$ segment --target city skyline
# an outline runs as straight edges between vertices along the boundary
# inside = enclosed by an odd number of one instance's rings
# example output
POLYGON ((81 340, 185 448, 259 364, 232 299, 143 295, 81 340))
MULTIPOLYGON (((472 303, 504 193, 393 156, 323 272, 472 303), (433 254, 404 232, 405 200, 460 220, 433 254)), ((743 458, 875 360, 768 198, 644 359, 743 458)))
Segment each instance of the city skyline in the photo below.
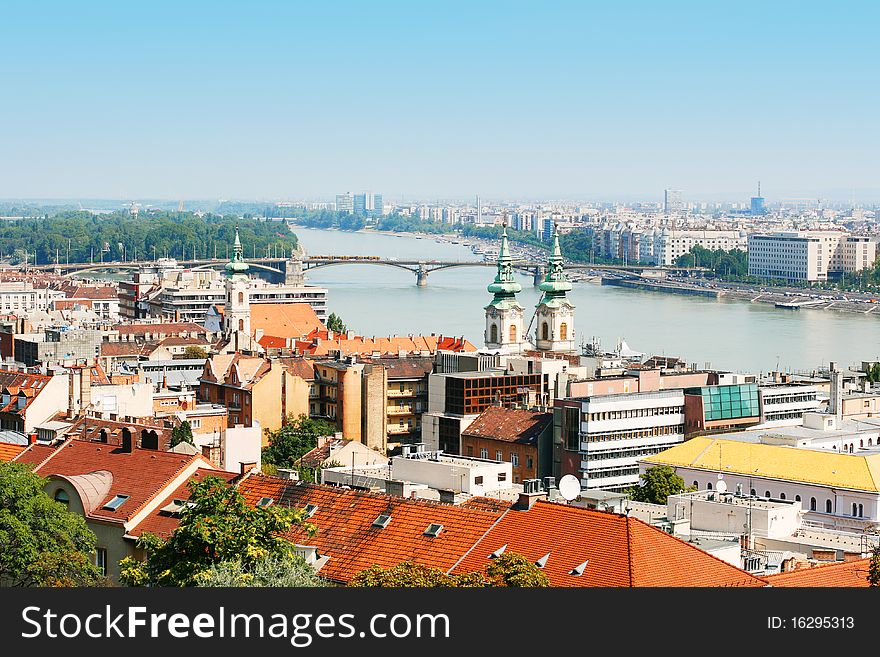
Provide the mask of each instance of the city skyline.
POLYGON ((124 6, 93 2, 85 7, 19 5, 6 10, 7 34, 2 44, 5 86, 17 100, 0 107, 0 136, 6 148, 0 171, 0 198, 280 199, 311 195, 329 199, 343 191, 382 190, 386 198, 469 198, 662 199, 662 189, 683 189, 685 200, 749 199, 759 178, 769 203, 784 196, 872 202, 880 198, 871 155, 880 144, 872 112, 877 99, 870 28, 879 10, 865 3, 833 6, 787 2, 716 8, 686 1, 667 8, 639 2, 624 9, 563 3, 539 10, 524 4, 446 4, 440 8, 389 2, 368 7, 339 2, 319 7, 261 3, 244 11, 232 4, 124 6))

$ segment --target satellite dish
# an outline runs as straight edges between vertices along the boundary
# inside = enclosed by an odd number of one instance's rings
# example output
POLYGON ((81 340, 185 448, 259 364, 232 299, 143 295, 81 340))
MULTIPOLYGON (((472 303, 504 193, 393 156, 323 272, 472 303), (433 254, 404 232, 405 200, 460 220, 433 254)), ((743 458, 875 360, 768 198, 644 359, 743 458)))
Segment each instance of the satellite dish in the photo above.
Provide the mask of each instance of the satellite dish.
POLYGON ((718 493, 723 493, 727 491, 727 485, 725 481, 721 480, 717 483, 716 489, 718 493))
POLYGON ((579 480, 574 475, 568 474, 561 478, 558 485, 558 489, 561 496, 568 501, 571 501, 579 497, 581 490, 581 485, 579 480))
POLYGON ((718 481, 719 480, 722 480, 724 476, 723 473, 719 473, 717 476, 718 481))

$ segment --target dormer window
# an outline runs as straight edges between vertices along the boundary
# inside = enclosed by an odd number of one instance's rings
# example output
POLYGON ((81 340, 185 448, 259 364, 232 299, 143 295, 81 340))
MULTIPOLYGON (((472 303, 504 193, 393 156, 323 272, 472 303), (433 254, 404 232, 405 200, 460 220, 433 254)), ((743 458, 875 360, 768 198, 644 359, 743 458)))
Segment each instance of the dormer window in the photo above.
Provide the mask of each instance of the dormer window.
POLYGON ((443 525, 435 523, 430 523, 424 532, 424 535, 430 537, 436 537, 440 534, 443 529, 443 525))
POLYGON ((307 518, 311 518, 317 511, 319 507, 313 504, 308 504, 305 508, 305 514, 307 518))
POLYGON ((263 497, 257 502, 256 506, 259 508, 264 508, 269 506, 273 504, 274 500, 269 497, 263 497))

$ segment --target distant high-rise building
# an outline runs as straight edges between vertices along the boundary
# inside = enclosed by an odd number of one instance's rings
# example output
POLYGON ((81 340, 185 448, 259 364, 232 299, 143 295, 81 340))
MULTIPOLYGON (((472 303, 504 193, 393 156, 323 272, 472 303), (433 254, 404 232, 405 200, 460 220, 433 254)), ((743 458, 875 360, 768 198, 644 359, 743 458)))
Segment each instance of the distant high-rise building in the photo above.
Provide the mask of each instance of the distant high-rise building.
POLYGON ((760 180, 758 183, 758 189, 757 196, 751 198, 751 215, 762 215, 766 213, 765 206, 765 199, 761 196, 760 185, 760 180))
POLYGON ((352 194, 349 192, 344 193, 346 194, 336 195, 336 210, 339 212, 347 212, 352 213, 354 210, 354 202, 352 194))
POLYGON ((367 200, 367 194, 355 194, 353 197, 353 213, 362 216, 366 216, 367 200))
POLYGON ((680 213, 683 209, 682 190, 666 189, 664 191, 664 212, 668 214, 680 213))
POLYGON ((381 194, 372 194, 372 207, 367 209, 371 211, 371 216, 378 217, 383 216, 383 198, 381 194))

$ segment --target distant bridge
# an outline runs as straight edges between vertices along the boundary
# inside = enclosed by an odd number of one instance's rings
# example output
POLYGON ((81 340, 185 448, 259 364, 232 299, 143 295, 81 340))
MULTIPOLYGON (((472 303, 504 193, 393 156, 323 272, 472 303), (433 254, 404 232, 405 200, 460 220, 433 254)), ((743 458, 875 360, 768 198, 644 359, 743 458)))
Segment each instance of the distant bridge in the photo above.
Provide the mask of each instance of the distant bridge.
MULTIPOLYGON (((426 287, 429 274, 445 270, 466 267, 496 267, 497 263, 491 260, 455 261, 433 260, 406 260, 376 256, 329 256, 310 256, 297 260, 270 257, 245 259, 251 268, 277 275, 284 276, 292 266, 298 265, 306 272, 330 266, 349 265, 371 265, 391 267, 408 271, 416 275, 416 284, 420 287, 426 287)), ((135 270, 157 263, 153 261, 98 262, 35 266, 29 269, 53 272, 66 276, 108 270, 135 270)), ((704 273, 711 270, 700 267, 663 267, 651 265, 606 265, 600 264, 566 263, 565 270, 599 271, 619 271, 634 274, 652 273, 663 276, 672 273, 704 273)), ((546 271, 546 263, 528 260, 516 259, 511 264, 515 269, 531 275, 536 285, 542 281, 546 271)), ((176 260, 178 265, 196 270, 221 269, 228 263, 228 259, 176 260)))

